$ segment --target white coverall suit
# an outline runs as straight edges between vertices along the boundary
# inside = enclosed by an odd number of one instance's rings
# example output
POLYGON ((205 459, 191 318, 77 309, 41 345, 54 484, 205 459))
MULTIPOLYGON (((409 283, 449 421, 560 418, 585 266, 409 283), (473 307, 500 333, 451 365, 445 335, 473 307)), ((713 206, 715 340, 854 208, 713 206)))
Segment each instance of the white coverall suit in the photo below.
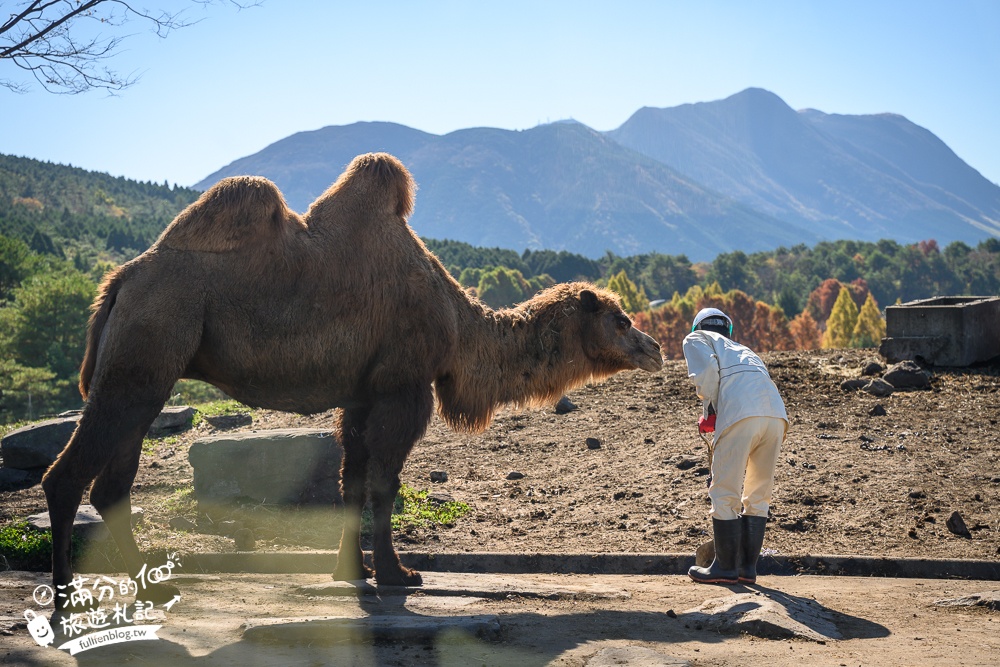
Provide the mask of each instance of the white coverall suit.
POLYGON ((712 478, 709 493, 712 505, 711 517, 721 520, 737 519, 740 514, 767 517, 773 485, 775 467, 788 426, 787 414, 782 400, 761 359, 750 349, 712 331, 697 330, 686 336, 683 342, 683 352, 698 395, 703 401, 705 417, 709 416, 709 406, 713 406, 716 414, 713 457, 711 462, 712 478))

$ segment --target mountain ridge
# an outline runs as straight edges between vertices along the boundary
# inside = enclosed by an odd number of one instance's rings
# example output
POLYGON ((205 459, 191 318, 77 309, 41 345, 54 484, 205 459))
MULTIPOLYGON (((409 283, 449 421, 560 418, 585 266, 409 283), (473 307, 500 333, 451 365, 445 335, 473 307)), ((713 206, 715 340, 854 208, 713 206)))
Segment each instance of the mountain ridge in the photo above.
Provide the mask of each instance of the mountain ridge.
POLYGON ((203 190, 223 176, 252 173, 273 179, 295 210, 303 211, 359 152, 392 152, 410 168, 420 188, 411 224, 421 236, 510 248, 566 250, 596 258, 608 251, 623 255, 654 251, 703 259, 734 250, 754 251, 834 239, 918 241, 933 238, 945 243, 955 240, 973 243, 1000 234, 1000 189, 964 162, 934 134, 897 114, 857 116, 791 109, 777 94, 753 87, 724 99, 665 108, 643 107, 616 129, 601 133, 577 121, 559 121, 524 130, 470 127, 439 136, 390 122, 364 122, 297 133, 223 167, 193 187, 203 190))

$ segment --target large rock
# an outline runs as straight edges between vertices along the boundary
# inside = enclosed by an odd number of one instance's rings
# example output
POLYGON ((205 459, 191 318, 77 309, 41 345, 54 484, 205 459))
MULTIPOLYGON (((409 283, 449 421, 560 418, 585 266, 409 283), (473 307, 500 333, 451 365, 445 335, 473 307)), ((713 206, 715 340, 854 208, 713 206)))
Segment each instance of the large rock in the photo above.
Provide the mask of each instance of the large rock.
POLYGON ((842 634, 837 625, 837 615, 814 600, 792 596, 771 590, 736 594, 723 598, 708 600, 699 607, 685 611, 681 617, 686 625, 696 625, 708 630, 728 634, 744 634, 765 639, 803 639, 820 642, 842 639, 842 634))
POLYGON ((171 406, 164 408, 154 421, 149 430, 149 435, 155 437, 160 437, 183 431, 189 429, 192 425, 194 416, 196 412, 194 408, 187 406, 171 406))
MULTIPOLYGON (((0 442, 0 452, 4 467, 26 470, 37 468, 48 468, 69 441, 81 417, 80 412, 68 412, 65 416, 36 423, 8 433, 0 442)), ((192 407, 166 407, 155 420, 150 430, 150 435, 159 436, 180 431, 191 426, 195 411, 192 407)))
POLYGON ((884 380, 877 378, 875 378, 865 384, 863 388, 864 391, 874 396, 882 398, 890 396, 894 391, 894 385, 884 380))
POLYGON ((235 432, 202 438, 192 444, 188 456, 194 471, 195 494, 200 505, 215 505, 247 501, 270 504, 340 504, 339 479, 342 449, 331 431, 316 429, 285 429, 266 431, 235 432))
POLYGON ((69 417, 48 420, 20 428, 7 434, 0 442, 0 455, 3 459, 4 467, 26 470, 35 468, 48 467, 55 459, 69 441, 80 419, 79 414, 69 417))
POLYGON ((902 361, 890 367, 883 375, 883 379, 897 389, 924 388, 929 386, 931 382, 931 378, 930 374, 913 361, 902 361))
POLYGON ((15 491, 31 487, 40 482, 44 472, 44 468, 37 468, 33 470, 26 470, 4 467, 0 467, 0 492, 15 491))
MULTIPOLYGON (((83 504, 79 508, 73 523, 73 533, 78 536, 91 541, 103 541, 110 538, 110 533, 99 513, 93 505, 83 504)), ((27 517, 27 522, 32 528, 42 531, 51 529, 51 521, 48 511, 27 517)), ((143 519, 144 513, 143 509, 139 507, 132 507, 131 522, 133 526, 143 519)))

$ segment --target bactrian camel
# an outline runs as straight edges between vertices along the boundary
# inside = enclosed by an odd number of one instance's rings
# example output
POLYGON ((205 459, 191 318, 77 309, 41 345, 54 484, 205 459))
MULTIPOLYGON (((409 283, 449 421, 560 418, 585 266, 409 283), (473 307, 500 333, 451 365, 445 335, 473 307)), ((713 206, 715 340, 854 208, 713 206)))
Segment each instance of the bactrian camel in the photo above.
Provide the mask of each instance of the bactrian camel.
MULTIPOLYGON (((360 516, 368 488, 373 506, 373 571, 378 585, 420 585, 420 574, 401 565, 392 543, 390 516, 406 457, 429 423, 435 404, 442 419, 458 431, 475 432, 486 428, 500 405, 549 405, 571 388, 628 369, 659 370, 663 360, 654 339, 633 328, 614 294, 585 283, 555 285, 515 308, 494 311, 465 292, 407 224, 416 188, 406 168, 390 154, 368 154, 357 157, 340 177, 302 216, 289 209, 276 186, 262 177, 225 178, 177 216, 148 251, 109 274, 94 303, 79 386, 87 402, 75 434, 43 478, 52 523, 54 584, 71 582, 70 541, 72 522, 86 488, 113 536, 130 575, 135 576, 144 563, 130 529, 130 490, 139 464, 142 439, 179 378, 203 379, 246 405, 305 414, 340 408, 336 433, 343 447, 341 486, 346 514, 335 577, 344 581, 370 577, 360 544, 360 516)), ((146 597, 170 599, 176 589, 163 584, 146 597)))

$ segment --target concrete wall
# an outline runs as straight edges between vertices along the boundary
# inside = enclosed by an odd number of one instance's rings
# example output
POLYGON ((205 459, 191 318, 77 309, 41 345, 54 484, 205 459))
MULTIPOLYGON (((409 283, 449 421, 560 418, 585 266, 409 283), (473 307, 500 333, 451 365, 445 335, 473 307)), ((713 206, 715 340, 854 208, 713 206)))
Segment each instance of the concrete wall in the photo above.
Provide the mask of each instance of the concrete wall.
POLYGON ((880 347, 880 354, 892 363, 906 359, 921 360, 934 365, 947 366, 966 366, 1000 357, 1000 297, 949 296, 919 300, 886 308, 886 335, 880 347))

